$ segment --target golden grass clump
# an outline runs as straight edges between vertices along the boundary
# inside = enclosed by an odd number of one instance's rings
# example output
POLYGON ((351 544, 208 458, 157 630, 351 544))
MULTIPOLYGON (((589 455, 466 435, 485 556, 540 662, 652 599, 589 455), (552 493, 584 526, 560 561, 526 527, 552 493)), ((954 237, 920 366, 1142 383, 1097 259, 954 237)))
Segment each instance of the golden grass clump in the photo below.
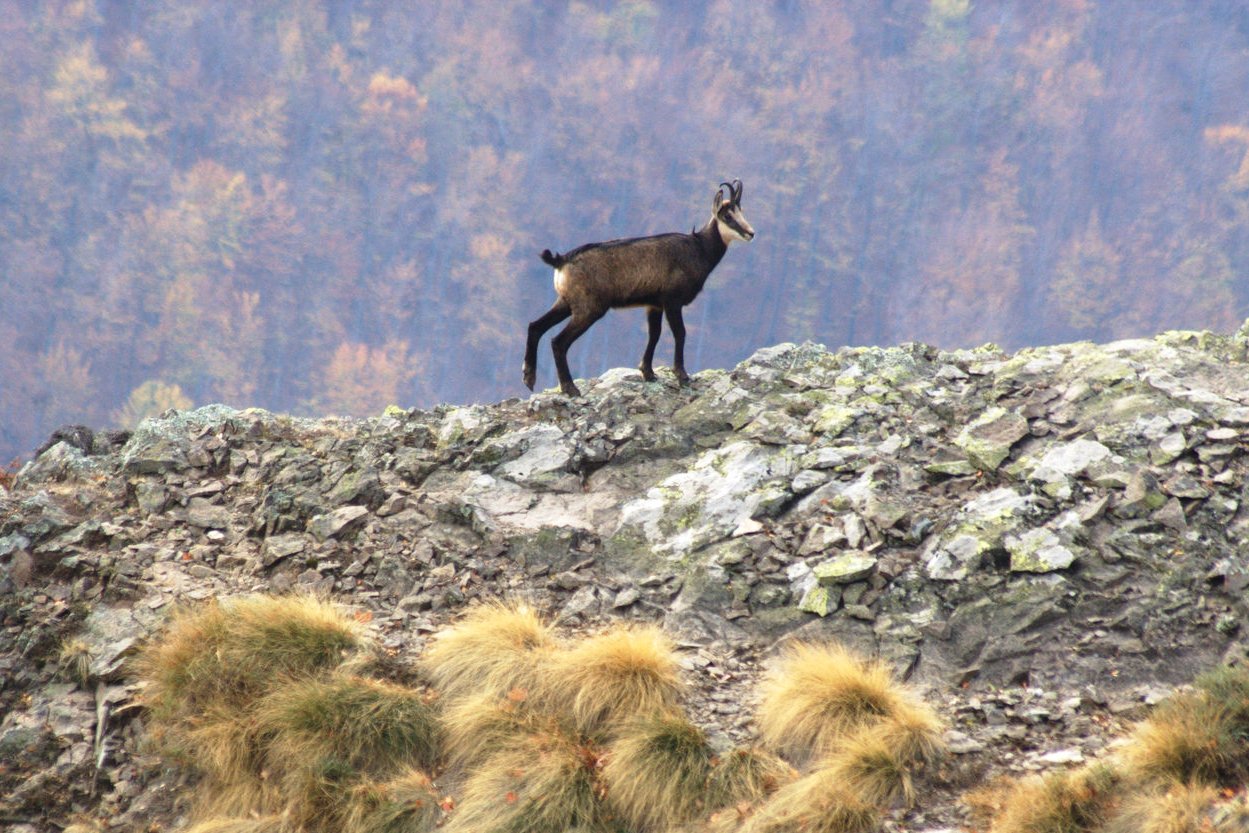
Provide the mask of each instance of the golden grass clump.
POLYGON ((238 817, 220 817, 203 820, 184 829, 184 833, 295 833, 288 821, 283 815, 273 815, 238 817))
POLYGON ((428 769, 438 765, 441 751, 441 728, 436 704, 429 692, 364 677, 339 674, 328 677, 294 680, 268 694, 257 704, 256 717, 260 731, 271 738, 268 762, 282 772, 291 772, 325 759, 334 759, 366 775, 383 776, 410 764, 428 769))
POLYGON ((183 730, 175 736, 182 738, 185 745, 174 751, 176 757, 221 783, 233 783, 246 778, 259 777, 265 766, 265 754, 269 740, 256 722, 253 711, 241 712, 235 708, 215 704, 206 708, 204 712, 188 719, 183 730))
POLYGON ((89 646, 84 640, 75 638, 64 641, 59 648, 57 662, 58 668, 65 677, 85 689, 90 685, 94 677, 91 671, 91 663, 92 659, 89 646))
POLYGON ((1205 692, 1210 699, 1219 704, 1227 712, 1229 719, 1236 723, 1239 729, 1249 732, 1249 669, 1244 666, 1221 666, 1199 676, 1194 684, 1197 689, 1205 692))
POLYGON ((756 805, 747 801, 743 801, 736 804, 724 807, 715 811, 699 826, 692 828, 698 833, 738 833, 756 809, 756 805))
POLYGON ((678 714, 657 714, 633 720, 611 746, 601 774, 607 790, 607 801, 616 818, 623 820, 630 829, 656 831, 692 821, 702 814, 706 806, 707 791, 714 755, 703 731, 678 714))
POLYGON ((518 688, 505 697, 488 692, 463 698, 446 709, 442 716, 445 741, 444 745, 447 768, 453 771, 463 771, 480 763, 502 748, 538 730, 555 728, 555 719, 534 713, 529 703, 525 692, 518 688))
POLYGON ((548 674, 544 676, 535 706, 552 714, 569 719, 576 731, 593 738, 608 738, 635 717, 675 710, 683 692, 679 669, 670 640, 657 626, 620 626, 588 638, 553 656, 548 674))
POLYGON ((279 678, 333 669, 350 655, 368 646, 361 624, 330 602, 308 596, 294 595, 277 597, 249 596, 211 602, 203 606, 178 610, 163 636, 148 646, 139 659, 139 673, 148 683, 145 699, 158 718, 175 718, 198 713, 208 706, 225 703, 243 708, 279 678))
POLYGON ((910 807, 914 802, 913 778, 906 759, 900 755, 897 747, 868 728, 854 734, 841 743, 837 751, 827 759, 825 766, 835 773, 848 791, 869 804, 884 807, 901 801, 910 807))
POLYGON ((821 764, 840 773, 849 789, 861 799, 877 806, 888 806, 900 801, 909 806, 915 802, 914 774, 937 760, 945 751, 941 720, 926 706, 900 699, 890 714, 842 739, 821 764))
POLYGON ((798 779, 798 773, 787 763, 778 757, 761 749, 751 748, 739 748, 730 751, 716 761, 708 779, 708 808, 714 810, 743 804, 754 805, 764 800, 778 789, 798 779))
POLYGON ((192 800, 191 819, 207 823, 213 821, 222 822, 241 817, 254 818, 287 817, 282 813, 289 803, 287 796, 276 783, 252 777, 226 782, 214 780, 197 784, 192 800))
POLYGON ((1218 791, 1211 787, 1199 785, 1175 785, 1164 791, 1157 790, 1139 793, 1128 798, 1105 828, 1105 833, 1210 833, 1214 829, 1210 822, 1211 811, 1219 797, 1218 791))
POLYGON ((1245 736, 1232 719, 1227 708, 1202 689, 1177 693, 1159 705, 1151 716, 1136 728, 1122 754, 1126 766, 1132 775, 1145 781, 1157 783, 1200 783, 1215 786, 1236 786, 1243 777, 1249 764, 1249 750, 1245 736))
POLYGON ((1114 769, 1103 764, 1095 764, 1078 770, 1056 773, 1043 777, 1036 777, 1017 782, 1007 795, 990 828, 991 833, 1091 833, 1102 830, 1120 799, 1121 778, 1114 769))
POLYGON ((594 749, 559 732, 539 732, 525 737, 494 755, 473 772, 464 783, 458 805, 443 829, 447 833, 562 833, 575 827, 598 828, 602 820, 601 794, 602 786, 598 772, 598 754, 594 749))
POLYGON ((425 652, 422 664, 427 674, 445 699, 453 700, 475 693, 505 694, 516 688, 527 690, 532 687, 545 664, 545 658, 559 643, 551 627, 527 604, 491 601, 479 604, 468 610, 453 627, 438 633, 425 652))
POLYGON ((421 770, 413 769, 401 776, 384 782, 369 781, 358 785, 351 790, 346 800, 347 805, 343 814, 342 833, 428 833, 436 828, 443 815, 440 796, 433 781, 421 770))
MULTIPOLYGON (((864 660, 839 645, 798 643, 785 651, 760 685, 760 702, 756 717, 764 742, 788 759, 803 765, 834 752, 839 740, 864 727, 900 715, 917 726, 923 723, 917 716, 932 713, 917 697, 895 682, 884 662, 864 660)), ((919 732, 914 741, 920 742, 925 733, 919 732)), ((929 722, 938 723, 934 715, 929 722)))
POLYGON ((845 790, 838 774, 830 770, 817 770, 781 788, 766 802, 745 819, 740 829, 741 833, 868 833, 878 828, 879 814, 876 808, 860 800, 845 790))

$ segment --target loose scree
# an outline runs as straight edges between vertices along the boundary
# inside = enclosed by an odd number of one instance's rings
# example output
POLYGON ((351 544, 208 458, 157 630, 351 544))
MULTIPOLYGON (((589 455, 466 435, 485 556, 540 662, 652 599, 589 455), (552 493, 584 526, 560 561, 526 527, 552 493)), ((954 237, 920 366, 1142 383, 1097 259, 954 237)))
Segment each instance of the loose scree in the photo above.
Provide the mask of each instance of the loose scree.
POLYGON ((647 308, 648 340, 639 369, 647 381, 654 381, 653 354, 661 333, 662 317, 666 317, 675 342, 673 370, 681 386, 690 383, 684 364, 685 329, 681 309, 693 301, 733 240, 750 241, 756 234, 741 212, 742 181, 722 182, 713 198, 713 215, 701 229, 687 233, 671 233, 582 245, 564 254, 543 250, 540 258, 554 268, 555 303, 544 315, 529 324, 522 380, 531 391, 535 384, 538 341, 547 330, 570 317, 568 324, 552 339, 552 350, 562 391, 568 396, 581 396, 569 372, 567 352, 572 343, 611 308, 643 306, 647 308))

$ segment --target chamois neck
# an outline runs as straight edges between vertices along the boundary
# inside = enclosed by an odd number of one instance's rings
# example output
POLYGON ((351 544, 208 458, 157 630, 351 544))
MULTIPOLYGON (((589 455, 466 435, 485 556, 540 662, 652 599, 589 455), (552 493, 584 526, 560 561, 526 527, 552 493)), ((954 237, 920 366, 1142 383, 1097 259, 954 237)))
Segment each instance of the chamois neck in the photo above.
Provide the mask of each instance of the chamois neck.
POLYGON ((717 264, 727 250, 728 244, 724 237, 717 219, 713 216, 695 236, 699 238, 704 250, 710 258, 712 268, 717 264))

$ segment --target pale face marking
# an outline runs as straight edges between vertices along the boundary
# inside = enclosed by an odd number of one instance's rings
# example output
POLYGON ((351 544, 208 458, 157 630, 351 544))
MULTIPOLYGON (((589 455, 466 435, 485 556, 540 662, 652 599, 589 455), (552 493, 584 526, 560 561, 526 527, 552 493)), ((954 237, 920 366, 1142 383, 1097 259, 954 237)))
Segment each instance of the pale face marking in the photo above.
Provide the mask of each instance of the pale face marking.
POLYGON ((733 206, 726 211, 727 217, 731 222, 726 222, 717 215, 719 230, 726 245, 734 240, 747 241, 753 238, 755 231, 745 219, 740 206, 733 206))

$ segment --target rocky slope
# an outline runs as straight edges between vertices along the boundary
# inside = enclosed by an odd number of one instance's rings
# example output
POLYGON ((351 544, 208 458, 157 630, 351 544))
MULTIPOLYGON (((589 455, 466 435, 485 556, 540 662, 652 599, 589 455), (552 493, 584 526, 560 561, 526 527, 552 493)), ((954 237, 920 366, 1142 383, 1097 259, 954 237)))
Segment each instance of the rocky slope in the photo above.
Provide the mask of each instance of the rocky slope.
POLYGON ((925 688, 951 724, 952 764, 933 778, 919 809, 894 815, 893 830, 940 830, 963 823, 960 791, 993 775, 1059 766, 1093 757, 1151 703, 1206 667, 1244 655, 1249 526, 1249 327, 1231 336, 1185 332, 1103 345, 1082 343, 1004 353, 991 346, 947 353, 922 345, 829 351, 814 344, 763 349, 730 372, 704 371, 684 390, 621 370, 585 384, 577 402, 551 392, 490 405, 389 412, 368 420, 306 420, 215 406, 149 419, 132 435, 64 429, 0 493, 0 822, 20 831, 56 831, 75 820, 96 819, 116 829, 164 829, 179 823, 179 774, 143 754, 140 695, 125 661, 173 605, 233 593, 303 589, 326 593, 364 610, 400 661, 416 656, 428 635, 475 597, 523 594, 571 628, 590 628, 614 616, 663 621, 683 649, 701 721, 726 740, 750 735, 750 685, 777 639, 831 637, 892 662, 900 674, 925 688))

